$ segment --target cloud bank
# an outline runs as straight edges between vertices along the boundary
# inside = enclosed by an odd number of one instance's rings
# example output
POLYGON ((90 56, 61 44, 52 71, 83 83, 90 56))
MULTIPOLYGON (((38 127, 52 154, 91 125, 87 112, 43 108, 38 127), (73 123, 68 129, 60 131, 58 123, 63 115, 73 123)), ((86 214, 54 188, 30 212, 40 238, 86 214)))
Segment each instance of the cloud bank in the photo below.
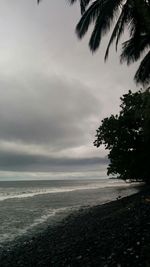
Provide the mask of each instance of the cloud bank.
POLYGON ((106 65, 103 59, 107 38, 102 42, 102 46, 94 56, 90 53, 87 45, 88 41, 88 37, 81 42, 78 41, 74 32, 75 26, 80 16, 78 4, 71 8, 66 1, 49 1, 43 0, 39 6, 36 5, 36 1, 3 0, 1 4, 0 25, 0 69, 1 69, 0 80, 0 171, 13 172, 32 172, 67 171, 71 171, 100 170, 106 168, 107 162, 107 153, 103 147, 97 149, 92 145, 95 138, 95 131, 104 117, 119 111, 119 98, 124 92, 135 87, 132 80, 136 66, 129 69, 124 66, 120 66, 117 56, 112 52, 110 59, 106 65))

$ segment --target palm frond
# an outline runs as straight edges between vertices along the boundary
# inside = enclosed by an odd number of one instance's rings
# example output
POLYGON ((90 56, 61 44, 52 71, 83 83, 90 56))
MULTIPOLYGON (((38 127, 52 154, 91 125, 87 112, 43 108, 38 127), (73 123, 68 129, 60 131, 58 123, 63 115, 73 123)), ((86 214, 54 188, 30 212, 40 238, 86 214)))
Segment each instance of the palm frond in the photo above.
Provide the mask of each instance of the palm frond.
MULTIPOLYGON (((106 50, 105 56, 105 60, 108 58, 110 46, 116 39, 116 50, 121 37, 124 32, 125 28, 129 28, 130 39, 123 43, 121 57, 121 62, 126 61, 128 65, 132 62, 136 61, 140 58, 142 54, 150 45, 150 0, 78 0, 80 3, 82 15, 80 20, 76 27, 76 31, 77 35, 80 39, 88 32, 89 26, 93 24, 94 26, 89 42, 90 51, 94 52, 98 49, 102 38, 111 28, 115 18, 118 18, 115 26, 112 33, 106 50)), ((149 58, 149 52, 142 61, 138 70, 135 76, 135 81, 144 83, 144 76, 147 82, 149 80, 149 76, 150 63, 148 62, 149 58)), ((67 0, 72 4, 76 2, 77 0, 67 0)))
POLYGON ((89 41, 89 45, 90 49, 92 52, 97 50, 100 44, 101 40, 101 27, 100 29, 101 21, 101 16, 100 14, 96 21, 94 29, 92 33, 89 41))
POLYGON ((92 33, 89 43, 90 48, 92 52, 96 51, 96 50, 99 46, 101 40, 101 36, 107 33, 111 26, 114 18, 117 13, 118 11, 119 13, 119 7, 122 1, 120 0, 107 0, 103 1, 97 0, 86 10, 78 24, 76 28, 76 31, 79 38, 83 37, 87 31, 91 23, 93 22, 95 23, 93 32, 92 33))
POLYGON ((85 12, 86 8, 91 0, 80 0, 80 2, 81 14, 83 14, 85 12))
POLYGON ((124 29, 128 20, 128 4, 127 2, 123 5, 121 13, 116 23, 110 39, 105 53, 105 60, 107 60, 109 54, 109 50, 111 45, 115 39, 116 38, 117 38, 116 43, 116 49, 117 51, 117 46, 120 38, 124 31, 124 29))
POLYGON ((150 33, 150 0, 137 0, 133 2, 135 3, 135 9, 138 14, 139 18, 140 22, 141 21, 143 28, 147 31, 145 32, 150 33))
POLYGON ((129 26, 129 30, 130 34, 131 37, 136 34, 137 31, 141 32, 141 34, 143 34, 145 33, 150 35, 150 6, 147 4, 145 3, 148 1, 142 0, 135 0, 134 2, 133 0, 130 10, 131 15, 130 13, 131 18, 129 26))
POLYGON ((79 38, 81 39, 85 34, 88 30, 89 27, 91 23, 95 21, 99 13, 100 7, 100 2, 97 0, 95 1, 91 4, 91 5, 85 12, 82 16, 79 22, 76 27, 76 32, 79 38))
MULTIPOLYGON (((83 14, 84 13, 86 8, 88 5, 92 0, 78 0, 80 2, 81 14, 83 14)), ((72 0, 68 0, 71 5, 77 2, 77 0, 72 0)))
POLYGON ((141 84, 145 85, 150 83, 150 51, 149 51, 141 62, 139 67, 135 75, 134 80, 135 78, 136 83, 143 83, 141 84))
POLYGON ((118 31, 118 35, 116 41, 116 52, 117 50, 118 44, 123 32, 125 28, 125 26, 127 26, 132 19, 133 15, 132 13, 133 1, 131 0, 127 0, 125 5, 123 6, 125 7, 124 18, 123 17, 124 21, 124 29, 120 28, 119 33, 118 31))
POLYGON ((131 38, 127 41, 122 44, 122 48, 123 52, 121 54, 120 59, 121 63, 125 61, 126 61, 128 65, 132 62, 133 62, 137 61, 145 50, 146 49, 150 46, 150 35, 142 35, 138 34, 131 38))

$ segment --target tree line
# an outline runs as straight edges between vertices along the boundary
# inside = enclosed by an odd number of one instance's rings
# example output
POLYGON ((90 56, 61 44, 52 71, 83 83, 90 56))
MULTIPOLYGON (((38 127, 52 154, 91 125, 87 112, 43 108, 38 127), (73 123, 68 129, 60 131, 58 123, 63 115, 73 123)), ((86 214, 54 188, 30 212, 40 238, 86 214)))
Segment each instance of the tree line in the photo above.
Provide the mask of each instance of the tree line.
POLYGON ((120 178, 124 180, 137 181, 145 181, 146 183, 150 183, 150 90, 148 89, 143 92, 141 90, 137 92, 133 93, 130 91, 126 94, 121 97, 121 109, 118 115, 112 115, 102 120, 101 124, 97 131, 96 138, 94 145, 98 147, 103 144, 109 151, 108 157, 110 161, 108 168, 108 175, 111 174, 116 175, 120 178))

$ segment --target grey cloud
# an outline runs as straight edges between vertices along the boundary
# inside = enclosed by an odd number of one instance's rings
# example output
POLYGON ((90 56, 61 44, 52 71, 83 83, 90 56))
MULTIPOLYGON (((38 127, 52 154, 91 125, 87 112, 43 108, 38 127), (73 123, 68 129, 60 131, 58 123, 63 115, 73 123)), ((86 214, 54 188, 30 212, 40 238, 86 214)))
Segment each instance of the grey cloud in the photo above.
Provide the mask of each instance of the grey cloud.
POLYGON ((106 46, 108 39, 104 39, 100 48, 96 54, 92 56, 88 48, 88 36, 81 42, 78 41, 74 32, 76 24, 80 16, 79 5, 69 7, 68 1, 63 1, 57 0, 49 1, 43 0, 38 7, 35 1, 22 1, 14 0, 12 1, 2 1, 1 5, 0 28, 0 67, 1 71, 0 78, 0 170, 23 170, 28 171, 28 168, 36 171, 52 169, 68 169, 86 168, 107 163, 101 158, 104 154, 103 147, 100 151, 100 159, 98 164, 97 151, 93 152, 91 148, 86 150, 92 143, 94 139, 95 131, 99 125, 102 118, 118 111, 119 103, 119 97, 129 89, 134 88, 133 79, 136 65, 129 69, 124 65, 120 67, 118 56, 111 51, 109 61, 105 65, 103 59, 106 46), (78 155, 82 154, 80 160, 75 159, 75 150, 78 149, 78 155), (62 155, 66 156, 63 160, 62 155))
POLYGON ((100 103, 82 83, 74 80, 68 80, 64 77, 53 76, 49 77, 39 75, 33 76, 31 80, 30 77, 26 77, 25 82, 22 81, 14 83, 12 88, 11 83, 1 82, 0 89, 1 93, 0 104, 0 123, 1 127, 0 132, 0 140, 18 141, 35 144, 43 143, 59 149, 66 147, 76 146, 78 143, 85 144, 92 126, 93 118, 98 115, 100 108, 100 103))
POLYGON ((3 152, 4 153, 0 153, 0 170, 5 171, 20 171, 37 172, 41 171, 45 172, 52 171, 72 171, 91 170, 97 168, 100 166, 108 164, 108 160, 106 157, 102 158, 93 157, 91 158, 84 158, 80 159, 72 158, 57 158, 45 156, 37 155, 31 155, 15 153, 14 154, 3 152))

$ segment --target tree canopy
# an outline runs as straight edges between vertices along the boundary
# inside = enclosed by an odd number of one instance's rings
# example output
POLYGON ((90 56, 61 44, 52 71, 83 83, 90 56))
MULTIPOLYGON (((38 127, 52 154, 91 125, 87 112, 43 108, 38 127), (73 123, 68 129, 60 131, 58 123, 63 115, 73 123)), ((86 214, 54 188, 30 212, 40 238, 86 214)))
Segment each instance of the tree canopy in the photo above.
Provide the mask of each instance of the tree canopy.
POLYGON ((129 33, 129 39, 125 41, 122 45, 122 52, 120 56, 121 63, 125 61, 129 64, 138 60, 142 57, 142 59, 134 78, 137 83, 148 84, 150 81, 150 49, 149 51, 150 43, 150 0, 96 0, 67 0, 72 4, 78 1, 80 2, 81 10, 81 18, 76 27, 76 32, 80 40, 85 35, 89 28, 89 26, 94 24, 94 28, 91 34, 89 42, 89 46, 92 52, 94 52, 99 48, 101 41, 102 37, 108 32, 109 32, 113 25, 113 22, 116 22, 110 38, 106 51, 105 56, 105 61, 108 57, 109 51, 111 44, 116 40, 116 51, 121 37, 123 34, 125 29, 128 29, 129 33), (143 53, 146 55, 143 58, 143 53))
POLYGON ((103 144, 109 151, 108 157, 110 161, 108 168, 108 174, 118 175, 121 179, 133 181, 145 181, 146 183, 150 183, 150 93, 148 89, 145 92, 139 91, 135 93, 129 92, 121 97, 121 110, 119 114, 111 116, 102 120, 102 125, 98 128, 94 145, 98 147, 103 144))

